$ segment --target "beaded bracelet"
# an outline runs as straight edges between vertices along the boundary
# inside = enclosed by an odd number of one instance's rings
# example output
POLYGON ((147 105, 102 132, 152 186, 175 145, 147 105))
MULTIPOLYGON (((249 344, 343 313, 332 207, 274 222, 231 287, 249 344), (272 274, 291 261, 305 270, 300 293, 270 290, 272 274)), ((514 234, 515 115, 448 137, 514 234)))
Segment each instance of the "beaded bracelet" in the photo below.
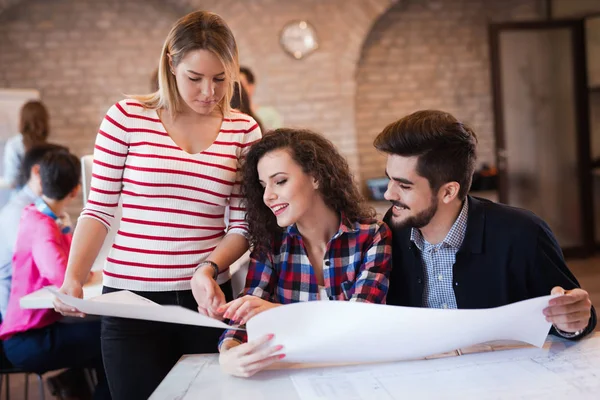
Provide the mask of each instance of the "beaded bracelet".
POLYGON ((197 270, 201 267, 206 265, 210 265, 213 269, 213 279, 217 279, 219 273, 219 269, 218 265, 214 262, 209 260, 207 260, 198 264, 194 270, 193 274, 194 273, 195 274, 197 270))

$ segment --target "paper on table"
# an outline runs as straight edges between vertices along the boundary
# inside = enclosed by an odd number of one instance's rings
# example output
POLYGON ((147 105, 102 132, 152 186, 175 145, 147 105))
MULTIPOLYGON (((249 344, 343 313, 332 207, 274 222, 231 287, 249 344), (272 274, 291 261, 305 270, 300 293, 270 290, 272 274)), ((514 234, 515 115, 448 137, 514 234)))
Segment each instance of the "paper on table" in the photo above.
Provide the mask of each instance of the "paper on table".
POLYGON ((221 321, 198 313, 180 306, 170 305, 160 305, 150 301, 142 297, 140 300, 138 295, 125 291, 115 292, 96 297, 92 300, 84 300, 63 294, 52 288, 47 288, 64 303, 73 307, 84 313, 94 315, 99 315, 146 320, 199 326, 212 327, 224 329, 242 329, 230 326, 221 321))
POLYGON ((377 362, 420 358, 494 340, 517 340, 541 347, 546 339, 551 324, 546 321, 542 311, 548 304, 548 300, 555 296, 544 296, 496 308, 471 310, 449 310, 403 307, 339 301, 327 302, 301 302, 275 308, 251 318, 246 325, 249 341, 267 334, 276 334, 273 344, 284 345, 286 362, 329 363, 377 362))
POLYGON ((597 399, 600 385, 595 374, 600 366, 597 349, 588 352, 578 344, 579 349, 555 355, 544 349, 531 348, 474 354, 468 356, 422 361, 416 361, 299 371, 289 375, 301 400, 325 400, 350 399, 355 400, 454 399, 458 400, 469 399, 485 400, 506 399, 561 399, 566 398, 597 399))

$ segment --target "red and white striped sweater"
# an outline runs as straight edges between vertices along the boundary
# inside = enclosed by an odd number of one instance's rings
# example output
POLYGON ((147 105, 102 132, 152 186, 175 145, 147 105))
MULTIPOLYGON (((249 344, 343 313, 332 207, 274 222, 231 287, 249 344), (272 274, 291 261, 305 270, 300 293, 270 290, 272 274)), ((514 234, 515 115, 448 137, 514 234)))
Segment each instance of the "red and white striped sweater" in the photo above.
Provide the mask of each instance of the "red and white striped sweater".
POLYGON ((225 235, 246 233, 245 210, 241 205, 239 169, 241 159, 252 143, 260 139, 262 133, 256 122, 246 114, 234 113, 224 118, 220 132, 211 146, 201 153, 190 154, 182 150, 168 135, 155 110, 144 109, 137 100, 123 100, 110 108, 100 127, 95 146, 93 172, 89 197, 80 218, 94 218, 110 228, 121 196, 122 204, 122 216, 119 228, 104 268, 104 285, 115 288, 142 291, 190 290, 190 279, 197 264, 205 259, 225 235), (225 226, 225 208, 230 204, 229 228, 225 226))

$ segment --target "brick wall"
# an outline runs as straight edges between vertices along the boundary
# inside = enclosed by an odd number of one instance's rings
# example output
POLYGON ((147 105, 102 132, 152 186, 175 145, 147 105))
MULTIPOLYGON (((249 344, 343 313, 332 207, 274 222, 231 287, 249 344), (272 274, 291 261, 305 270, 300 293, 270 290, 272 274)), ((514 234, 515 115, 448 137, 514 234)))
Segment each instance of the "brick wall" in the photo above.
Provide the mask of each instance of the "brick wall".
POLYGON ((88 154, 93 151, 93 143, 101 118, 111 104, 123 98, 125 93, 148 92, 150 74, 157 62, 162 43, 171 25, 180 14, 171 7, 161 6, 161 2, 137 0, 121 1, 97 1, 35 0, 20 2, 0 14, 0 87, 17 88, 35 88, 40 91, 42 100, 47 104, 51 117, 51 139, 68 146, 79 155, 88 154))
POLYGON ((147 92, 149 85, 149 76, 156 64, 162 43, 172 23, 188 11, 206 9, 219 13, 227 20, 238 40, 241 61, 255 70, 258 78, 257 102, 276 106, 282 113, 288 126, 308 127, 323 133, 338 146, 357 175, 363 178, 380 175, 383 167, 381 160, 370 150, 373 137, 385 124, 414 109, 425 107, 444 108, 474 124, 482 139, 482 158, 491 160, 491 107, 488 78, 486 21, 493 19, 531 18, 539 14, 540 0, 176 0, 0 0, 0 88, 37 88, 50 109, 53 141, 68 145, 79 155, 90 153, 99 122, 110 105, 128 93, 147 92), (285 22, 305 18, 315 26, 320 40, 320 50, 301 61, 292 59, 282 51, 277 38, 285 22))
POLYGON ((358 171, 357 145, 354 114, 356 83, 354 78, 363 42, 375 20, 398 0, 288 0, 214 1, 212 5, 207 5, 206 1, 192 0, 187 2, 192 9, 205 7, 223 16, 234 31, 240 50, 240 60, 256 72, 258 81, 256 99, 258 104, 273 105, 283 114, 286 127, 306 127, 322 133, 334 142, 346 157, 354 171, 358 171), (279 33, 286 22, 305 18, 314 25, 319 39, 320 49, 300 62, 284 53, 279 44, 279 33))
POLYGON ((507 0, 405 0, 395 5, 377 21, 365 42, 357 72, 356 117, 357 140, 360 163, 359 173, 363 180, 384 175, 385 157, 374 150, 371 142, 386 124, 419 109, 441 109, 449 112, 471 125, 479 136, 479 162, 495 163, 494 139, 487 25, 492 22, 540 18, 543 14, 542 2, 534 0, 511 1, 507 0))
POLYGON ((257 103, 276 106, 282 113, 288 126, 307 127, 323 133, 333 141, 348 158, 353 170, 358 171, 358 161, 354 115, 355 75, 362 44, 375 20, 397 0, 301 0, 206 0, 102 0, 0 0, 0 88, 38 88, 51 113, 52 140, 67 145, 78 155, 90 154, 100 120, 110 105, 122 98, 124 93, 139 93, 148 91, 150 73, 157 64, 160 49, 171 24, 187 12, 198 9, 211 10, 223 16, 234 31, 239 45, 241 61, 255 70, 258 78, 257 103), (304 60, 298 62, 285 54, 279 44, 279 32, 286 22, 303 18, 308 20, 316 27, 321 49, 304 60))

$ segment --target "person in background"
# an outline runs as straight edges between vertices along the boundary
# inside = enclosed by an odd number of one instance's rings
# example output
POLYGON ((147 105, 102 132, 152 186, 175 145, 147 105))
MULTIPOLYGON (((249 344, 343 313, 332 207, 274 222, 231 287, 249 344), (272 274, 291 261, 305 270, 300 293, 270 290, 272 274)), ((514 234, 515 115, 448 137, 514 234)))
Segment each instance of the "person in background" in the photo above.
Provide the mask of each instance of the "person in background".
POLYGON ((49 122, 49 115, 47 109, 41 101, 29 101, 22 106, 20 113, 20 120, 19 124, 20 134, 14 136, 7 141, 5 145, 3 162, 4 166, 3 173, 4 179, 11 187, 19 189, 18 175, 25 152, 35 145, 45 143, 50 133, 49 122))
POLYGON ((529 211, 491 202, 468 195, 475 165, 477 138, 472 130, 449 113, 435 110, 425 110, 416 112, 388 125, 375 139, 374 146, 387 155, 386 175, 391 179, 384 197, 393 204, 383 219, 393 231, 393 266, 387 304, 403 306, 454 309, 491 308, 545 295, 558 294, 562 296, 550 300, 544 312, 547 320, 553 324, 552 332, 564 338, 579 339, 591 333, 596 325, 596 314, 587 292, 579 287, 577 280, 566 265, 561 249, 548 225, 541 219, 529 211))
POLYGON ((239 111, 243 113, 252 117, 258 124, 262 132, 264 131, 262 124, 260 120, 254 113, 250 106, 250 100, 247 92, 244 88, 244 86, 237 82, 236 83, 234 89, 234 93, 232 97, 231 104, 231 108, 239 111))
MULTIPOLYGON (((391 264, 391 238, 389 229, 383 222, 375 220, 375 211, 368 206, 354 183, 348 164, 330 141, 311 131, 290 129, 278 129, 264 135, 263 139, 250 149, 243 167, 243 190, 247 203, 250 242, 253 248, 245 288, 239 298, 220 308, 219 312, 234 324, 243 324, 259 313, 272 308, 301 301, 332 300, 385 303, 391 264)), ((220 365, 225 372, 237 376, 248 377, 284 357, 281 346, 272 344, 273 337, 269 335, 248 343, 245 331, 227 330, 222 337, 220 348, 220 365)))
MULTIPOLYGON (((12 278, 14 250, 21 217, 24 209, 35 202, 42 194, 39 162, 47 153, 55 151, 68 151, 66 147, 49 143, 35 145, 24 155, 16 186, 21 188, 0 211, 0 265, 0 322, 6 313, 10 295, 12 278)), ((47 381, 52 393, 68 398, 79 397, 83 398, 89 390, 84 384, 85 378, 82 368, 73 368, 64 371, 57 375, 48 378, 47 381)), ((62 226, 71 226, 70 216, 65 212, 60 217, 62 226)))
POLYGON ((284 122, 283 117, 274 107, 259 105, 254 102, 254 97, 256 86, 256 79, 254 74, 248 67, 242 66, 240 69, 240 82, 248 94, 250 107, 255 115, 256 115, 264 126, 264 130, 274 130, 283 127, 284 122))
MULTIPOLYGON (((110 108, 100 127, 95 143, 93 173, 89 198, 76 227, 67 272, 60 292, 81 298, 83 284, 111 226, 120 200, 122 204, 122 218, 103 271, 103 292, 108 293, 126 289, 157 303, 178 305, 214 316, 217 308, 232 298, 229 266, 248 250, 247 227, 240 189, 240 164, 248 148, 261 137, 260 127, 251 117, 231 110, 230 105, 239 70, 238 51, 234 36, 222 17, 209 12, 195 11, 177 21, 166 38, 159 62, 159 90, 151 94, 122 100, 110 108), (229 224, 225 225, 225 209, 230 206, 229 224)), ((147 399, 183 354, 216 353, 220 329, 109 317, 102 317, 102 351, 112 397, 119 400, 147 399)), ((55 299, 55 309, 65 315, 76 316, 81 314, 55 299)))
MULTIPOLYGON (((10 292, 12 276, 12 262, 17 235, 22 213, 25 208, 33 203, 42 193, 39 162, 47 153, 60 150, 67 151, 65 147, 53 144, 42 144, 33 147, 25 153, 20 172, 17 179, 17 186, 22 187, 0 211, 0 317, 3 318, 6 313, 10 292)), ((65 224, 69 224, 68 219, 68 214, 64 213, 63 217, 65 224)))
POLYGON ((70 202, 79 195, 81 170, 78 158, 67 151, 60 150, 46 153, 39 162, 39 173, 42 189, 42 195, 23 210, 13 257, 14 268, 9 303, 0 331, 6 357, 17 368, 40 373, 65 368, 95 368, 99 381, 94 394, 94 399, 111 399, 104 376, 100 347, 100 321, 72 323, 61 323, 62 316, 50 309, 22 309, 19 304, 21 297, 51 285, 60 286, 64 280, 71 242, 70 226, 65 226, 59 215, 63 214, 70 202))
POLYGON ((153 71, 150 78, 150 91, 153 93, 158 91, 159 90, 158 73, 158 68, 157 68, 153 70, 153 71))

